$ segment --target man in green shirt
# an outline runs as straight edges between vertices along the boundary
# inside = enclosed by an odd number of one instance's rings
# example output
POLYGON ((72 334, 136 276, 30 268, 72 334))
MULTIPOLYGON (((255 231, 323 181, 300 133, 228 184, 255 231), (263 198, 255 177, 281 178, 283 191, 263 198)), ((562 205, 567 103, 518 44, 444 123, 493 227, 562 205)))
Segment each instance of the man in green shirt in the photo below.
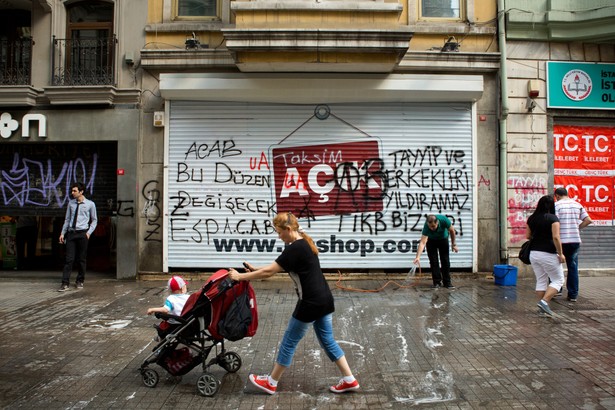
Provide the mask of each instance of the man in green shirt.
POLYGON ((457 253, 458 249, 456 243, 456 234, 451 222, 446 216, 442 215, 429 214, 427 218, 422 230, 422 234, 415 259, 413 263, 418 266, 423 249, 427 246, 427 252, 432 272, 433 288, 438 288, 443 286, 449 289, 455 289, 451 282, 450 272, 449 245, 449 235, 451 239, 452 250, 457 253))

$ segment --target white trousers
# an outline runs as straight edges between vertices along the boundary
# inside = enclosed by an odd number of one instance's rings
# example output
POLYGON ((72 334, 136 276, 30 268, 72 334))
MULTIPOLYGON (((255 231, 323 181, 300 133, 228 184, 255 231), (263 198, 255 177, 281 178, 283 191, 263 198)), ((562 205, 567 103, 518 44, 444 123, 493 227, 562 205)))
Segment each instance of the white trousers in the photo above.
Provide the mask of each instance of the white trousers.
POLYGON ((548 286, 552 287, 559 291, 562 287, 564 282, 564 275, 563 264, 559 262, 559 258, 556 254, 532 250, 530 254, 530 261, 536 277, 536 291, 546 291, 548 286))

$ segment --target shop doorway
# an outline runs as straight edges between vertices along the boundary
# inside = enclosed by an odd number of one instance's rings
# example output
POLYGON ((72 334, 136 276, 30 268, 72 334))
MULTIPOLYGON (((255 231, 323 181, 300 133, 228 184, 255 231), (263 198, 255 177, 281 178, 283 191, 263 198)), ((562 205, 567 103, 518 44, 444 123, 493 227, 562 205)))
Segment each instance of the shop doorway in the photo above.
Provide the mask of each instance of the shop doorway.
POLYGON ((65 255, 64 245, 58 243, 70 195, 70 185, 77 180, 85 184, 85 196, 96 204, 98 220, 97 228, 92 234, 89 241, 87 267, 88 271, 116 273, 116 255, 117 183, 117 142, 89 142, 85 143, 61 143, 47 144, 9 143, 0 145, 0 204, 2 208, 0 216, 1 270, 38 270, 53 271, 62 269, 65 255))
MULTIPOLYGON (((2 216, 0 224, 0 234, 2 238, 2 258, 0 262, 1 270, 30 271, 61 271, 64 265, 65 255, 65 245, 58 243, 64 217, 17 215, 15 216, 2 216)), ((99 218, 97 227, 91 236, 88 246, 87 271, 116 274, 116 240, 115 217, 104 216, 99 218)))

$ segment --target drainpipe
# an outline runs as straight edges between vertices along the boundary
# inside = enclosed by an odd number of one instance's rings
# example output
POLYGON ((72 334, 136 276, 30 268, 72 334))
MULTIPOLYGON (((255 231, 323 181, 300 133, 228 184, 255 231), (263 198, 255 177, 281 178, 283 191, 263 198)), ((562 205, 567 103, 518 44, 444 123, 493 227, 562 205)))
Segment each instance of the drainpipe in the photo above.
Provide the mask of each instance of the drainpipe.
POLYGON ((505 28, 505 0, 497 0, 498 8, 498 42, 500 53, 500 81, 501 103, 501 110, 499 118, 499 181, 500 233, 500 259, 507 262, 508 256, 508 237, 507 220, 508 212, 507 189, 507 119, 509 111, 508 101, 507 70, 506 35, 505 28))

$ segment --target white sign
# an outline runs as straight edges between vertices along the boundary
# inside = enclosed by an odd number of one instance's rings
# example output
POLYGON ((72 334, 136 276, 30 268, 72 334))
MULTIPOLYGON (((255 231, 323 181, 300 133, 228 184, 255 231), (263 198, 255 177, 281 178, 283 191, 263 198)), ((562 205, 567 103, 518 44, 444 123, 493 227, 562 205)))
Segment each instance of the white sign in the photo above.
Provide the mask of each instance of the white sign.
MULTIPOLYGON (((38 121, 38 137, 42 138, 46 138, 46 116, 42 114, 27 114, 22 117, 21 126, 22 129, 21 138, 29 138, 30 121, 38 121)), ((5 112, 0 115, 0 136, 5 139, 10 138, 14 132, 19 128, 19 122, 12 118, 11 114, 5 112)))

